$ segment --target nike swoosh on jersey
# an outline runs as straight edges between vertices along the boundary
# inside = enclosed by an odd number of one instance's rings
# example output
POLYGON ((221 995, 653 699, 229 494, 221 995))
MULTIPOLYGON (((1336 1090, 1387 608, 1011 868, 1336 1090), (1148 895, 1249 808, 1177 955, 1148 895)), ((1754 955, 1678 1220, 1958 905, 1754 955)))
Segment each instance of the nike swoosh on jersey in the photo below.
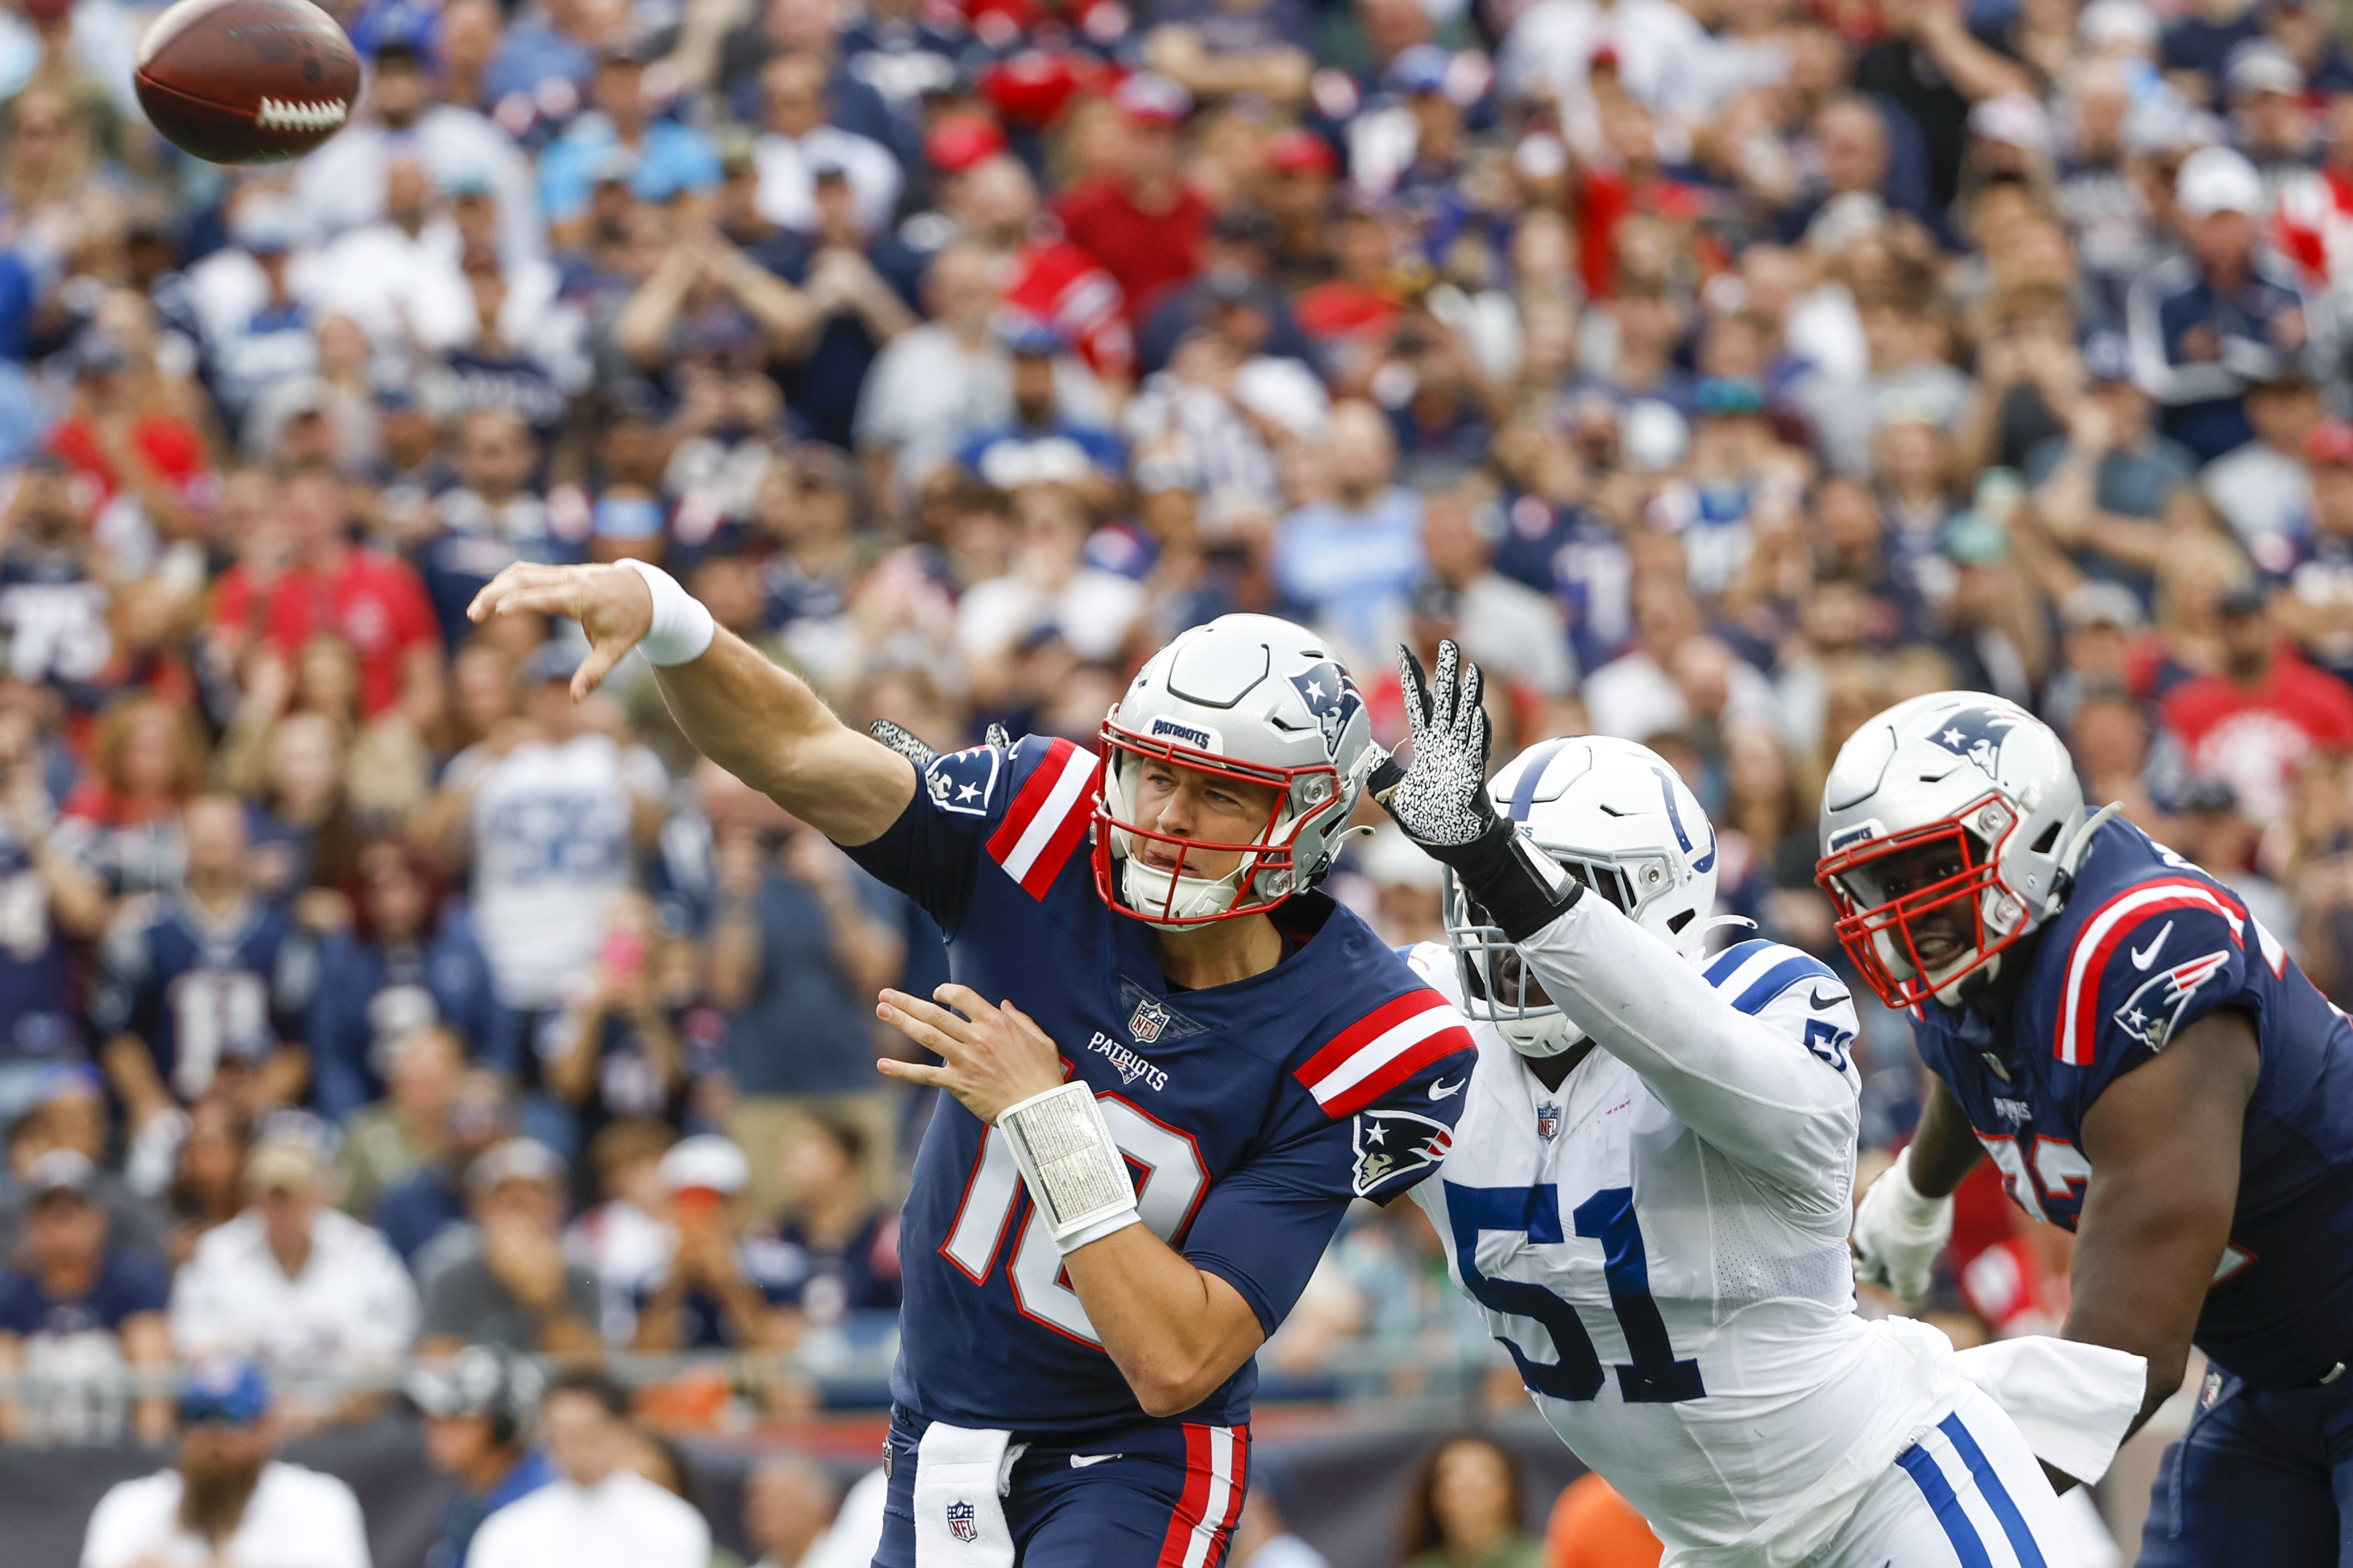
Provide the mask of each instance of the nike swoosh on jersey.
POLYGON ((2144 972, 2148 970, 2169 933, 2173 923, 2169 920, 2145 950, 2129 950, 2128 955, 2136 969, 2144 972))
POLYGON ((1071 1468, 1083 1468, 1124 1457, 1119 1453, 1094 1455, 1073 1455, 1070 1457, 1070 1465, 1071 1468))
POLYGON ((1468 1079, 1467 1076, 1451 1086, 1443 1085, 1442 1080, 1433 1082, 1429 1090, 1429 1097, 1431 1101, 1439 1101, 1459 1093, 1467 1085, 1468 1079))
POLYGON ((1842 994, 1828 998, 1821 997, 1817 988, 1810 987, 1809 1002, 1811 1008, 1815 1010, 1821 1010, 1851 999, 1847 994, 1842 994))

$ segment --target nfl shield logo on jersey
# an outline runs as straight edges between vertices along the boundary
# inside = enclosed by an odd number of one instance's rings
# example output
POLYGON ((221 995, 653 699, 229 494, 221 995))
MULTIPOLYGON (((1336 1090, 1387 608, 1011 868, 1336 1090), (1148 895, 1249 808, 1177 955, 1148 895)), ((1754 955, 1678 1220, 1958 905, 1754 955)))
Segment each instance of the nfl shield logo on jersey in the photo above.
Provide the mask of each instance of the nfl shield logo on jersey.
POLYGON ((1556 1103, 1548 1101, 1538 1105, 1535 1110, 1535 1123, 1537 1135, 1542 1140, 1549 1142, 1556 1136, 1560 1125, 1560 1110, 1556 1103))
POLYGON ((967 1502, 959 1501, 946 1504, 945 1515, 950 1532, 957 1541, 969 1543, 976 1541, 978 1533, 975 1506, 967 1502))
POLYGON ((1170 1015, 1166 1007, 1156 998, 1146 996, 1139 1002, 1129 1021, 1129 1029, 1132 1039, 1138 1045, 1156 1044, 1170 1020, 1170 1015))

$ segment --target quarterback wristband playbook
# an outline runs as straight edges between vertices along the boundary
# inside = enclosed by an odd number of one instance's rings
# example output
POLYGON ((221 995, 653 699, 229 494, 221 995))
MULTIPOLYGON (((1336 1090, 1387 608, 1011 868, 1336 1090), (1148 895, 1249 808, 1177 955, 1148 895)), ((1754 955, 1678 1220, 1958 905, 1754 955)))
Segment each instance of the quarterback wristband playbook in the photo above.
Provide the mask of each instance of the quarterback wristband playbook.
POLYGON ((716 624, 710 611, 663 570, 639 560, 625 559, 618 564, 634 571, 645 581, 652 598, 651 627, 637 646, 639 652, 655 667, 679 666, 702 656, 715 637, 716 624))
POLYGON ((1085 1083, 1072 1080, 1001 1110, 996 1122, 1008 1141, 1029 1193, 1060 1251, 1064 1254, 1139 1221, 1132 1179, 1092 1090, 1085 1083))

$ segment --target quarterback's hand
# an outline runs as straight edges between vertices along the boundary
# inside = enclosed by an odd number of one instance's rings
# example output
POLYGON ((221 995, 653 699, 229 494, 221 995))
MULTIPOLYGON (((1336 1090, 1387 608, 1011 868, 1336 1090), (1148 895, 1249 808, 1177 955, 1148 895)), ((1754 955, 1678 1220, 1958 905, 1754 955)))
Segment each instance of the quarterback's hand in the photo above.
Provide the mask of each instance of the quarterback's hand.
POLYGON ((1915 1189, 1909 1173, 1909 1146, 1865 1193, 1858 1205, 1851 1234, 1857 1279, 1910 1303, 1926 1296, 1931 1285, 1935 1260, 1949 1238, 1955 1213, 1952 1197, 1928 1198, 1915 1189))
POLYGON ((931 1003, 890 988, 880 992, 876 1016, 944 1059, 940 1067, 881 1058, 876 1065, 885 1076, 946 1089, 983 1121, 993 1125, 1003 1110, 1053 1089, 1064 1081, 1060 1053, 1037 1024, 1009 1001, 993 1005, 967 986, 952 983, 936 987, 931 1003))
POLYGON ((468 619, 480 625, 494 616, 524 614, 565 616, 579 621, 590 642, 590 652, 570 682, 573 700, 581 701, 651 629, 654 605, 650 588, 635 571, 617 565, 554 565, 514 563, 502 570, 469 603, 468 619))

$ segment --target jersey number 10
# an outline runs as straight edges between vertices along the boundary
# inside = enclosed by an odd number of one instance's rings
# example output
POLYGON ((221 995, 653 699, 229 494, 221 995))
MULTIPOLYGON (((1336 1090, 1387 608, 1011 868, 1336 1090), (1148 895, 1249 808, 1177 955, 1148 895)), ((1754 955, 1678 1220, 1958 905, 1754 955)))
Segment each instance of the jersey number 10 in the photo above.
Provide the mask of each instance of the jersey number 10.
MULTIPOLYGON (((1492 1310, 1535 1319, 1549 1332, 1556 1359, 1549 1363, 1532 1361, 1517 1343, 1498 1335, 1530 1390, 1566 1401, 1591 1401, 1603 1388, 1604 1372, 1590 1337, 1571 1303, 1539 1285, 1484 1277, 1475 1264, 1476 1243, 1482 1230, 1523 1234, 1535 1245, 1564 1242, 1557 1186, 1472 1187, 1446 1182, 1445 1197, 1460 1276, 1468 1293, 1492 1310)), ((1705 1395, 1697 1361, 1675 1357, 1662 1314, 1649 1289, 1646 1255, 1630 1187, 1599 1190, 1571 1212, 1577 1236, 1603 1242, 1604 1271, 1613 1312, 1633 1361, 1615 1367, 1621 1397, 1628 1403, 1672 1403, 1705 1395)))

